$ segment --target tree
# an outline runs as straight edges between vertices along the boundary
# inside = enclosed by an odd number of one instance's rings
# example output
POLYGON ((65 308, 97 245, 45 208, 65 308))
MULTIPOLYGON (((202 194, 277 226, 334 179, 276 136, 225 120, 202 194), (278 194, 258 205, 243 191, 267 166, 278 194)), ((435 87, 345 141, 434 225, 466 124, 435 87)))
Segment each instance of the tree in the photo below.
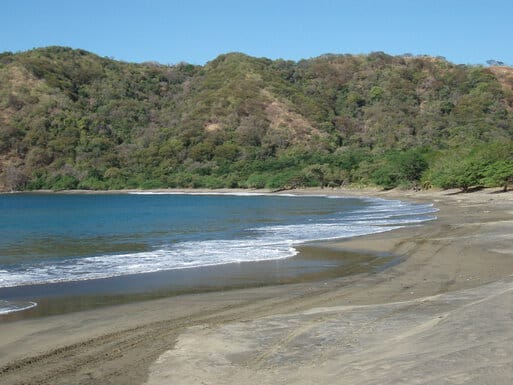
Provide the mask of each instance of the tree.
POLYGON ((15 191, 22 190, 26 185, 28 181, 28 178, 20 167, 18 167, 12 164, 8 164, 5 169, 1 176, 5 188, 11 191, 15 191))
POLYGON ((506 64, 504 62, 492 59, 490 59, 485 62, 490 66, 502 66, 506 64))
POLYGON ((470 157, 468 158, 462 158, 455 154, 452 156, 444 158, 440 161, 437 164, 434 168, 431 181, 433 185, 441 187, 445 189, 452 188, 459 188, 464 192, 468 191, 470 187, 478 185, 482 183, 483 169, 476 160, 470 157))
POLYGON ((488 184, 494 186, 502 186, 505 193, 508 189, 509 185, 513 184, 513 160, 500 160, 488 165, 484 171, 484 181, 488 184))
POLYGON ((411 151, 401 152, 395 151, 388 154, 383 159, 378 161, 380 165, 372 174, 372 178, 375 183, 389 190, 402 184, 411 184, 419 181, 423 172, 427 167, 427 162, 418 150, 409 150, 411 151))
POLYGON ((329 166, 325 164, 314 164, 309 166, 308 166, 302 170, 302 174, 304 175, 304 179, 313 183, 323 188, 326 186, 329 178, 330 170, 329 166))

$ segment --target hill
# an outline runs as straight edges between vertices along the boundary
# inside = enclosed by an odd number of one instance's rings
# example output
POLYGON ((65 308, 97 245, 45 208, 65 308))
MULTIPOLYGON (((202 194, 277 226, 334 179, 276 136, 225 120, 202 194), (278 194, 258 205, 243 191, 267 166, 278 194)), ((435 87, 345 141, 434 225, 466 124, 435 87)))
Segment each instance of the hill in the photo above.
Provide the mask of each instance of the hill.
POLYGON ((178 187, 281 187, 349 184, 377 184, 387 188, 399 185, 435 185, 467 188, 475 184, 508 185, 513 167, 513 75, 510 67, 489 67, 457 65, 440 58, 392 56, 380 52, 367 55, 327 55, 297 62, 252 57, 239 53, 223 54, 202 67, 183 63, 171 66, 154 63, 127 63, 101 57, 86 51, 62 47, 48 47, 14 54, 0 53, 0 188, 4 190, 42 189, 100 189, 178 187), (467 162, 461 171, 454 165, 467 162), (472 168, 471 176, 461 175, 472 168))

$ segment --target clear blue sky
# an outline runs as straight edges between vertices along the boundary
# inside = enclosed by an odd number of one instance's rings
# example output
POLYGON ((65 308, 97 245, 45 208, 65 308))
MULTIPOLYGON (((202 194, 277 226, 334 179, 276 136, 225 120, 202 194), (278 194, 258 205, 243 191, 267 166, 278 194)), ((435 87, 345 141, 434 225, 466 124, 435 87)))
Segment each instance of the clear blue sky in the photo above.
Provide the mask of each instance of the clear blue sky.
POLYGON ((220 54, 235 51, 243 52, 253 56, 296 60, 317 56, 324 53, 368 53, 374 51, 382 51, 392 54, 410 53, 443 56, 456 63, 484 64, 488 59, 501 60, 513 66, 513 0, 382 0, 310 0, 235 0, 2 0, 0 10, 0 51, 20 51, 50 45, 60 45, 85 49, 101 55, 132 62, 153 61, 169 64, 185 61, 196 64, 203 64, 220 54))

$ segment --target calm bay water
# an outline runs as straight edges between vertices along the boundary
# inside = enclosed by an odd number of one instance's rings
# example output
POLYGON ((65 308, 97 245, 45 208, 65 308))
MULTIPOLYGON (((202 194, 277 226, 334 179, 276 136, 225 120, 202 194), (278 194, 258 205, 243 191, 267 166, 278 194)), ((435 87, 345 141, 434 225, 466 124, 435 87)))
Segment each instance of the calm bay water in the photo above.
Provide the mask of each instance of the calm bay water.
POLYGON ((101 279, 173 270, 197 268, 234 263, 284 259, 297 254, 295 246, 308 241, 348 237, 386 231, 432 219, 434 210, 431 205, 409 203, 387 200, 313 196, 243 195, 215 195, 161 194, 142 193, 138 194, 95 194, 87 195, 43 194, 0 194, 0 315, 37 306, 34 301, 16 301, 2 297, 2 288, 11 288, 101 279))

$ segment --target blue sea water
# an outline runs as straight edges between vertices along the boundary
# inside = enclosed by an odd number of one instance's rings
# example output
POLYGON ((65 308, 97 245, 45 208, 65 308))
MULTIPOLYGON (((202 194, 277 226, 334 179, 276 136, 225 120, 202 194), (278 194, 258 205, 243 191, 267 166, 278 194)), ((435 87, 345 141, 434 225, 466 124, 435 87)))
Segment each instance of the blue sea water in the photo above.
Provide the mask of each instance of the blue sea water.
MULTIPOLYGON (((405 226, 417 224, 435 218, 433 205, 369 198, 352 198, 324 196, 298 196, 243 194, 235 195, 205 194, 173 194, 138 193, 134 194, 0 194, 0 288, 61 282, 70 282, 179 269, 234 263, 289 258, 297 253, 295 246, 309 241, 350 237, 386 231, 405 226)), ((32 302, 10 302, 0 298, 0 314, 27 309, 37 305, 32 302)))

